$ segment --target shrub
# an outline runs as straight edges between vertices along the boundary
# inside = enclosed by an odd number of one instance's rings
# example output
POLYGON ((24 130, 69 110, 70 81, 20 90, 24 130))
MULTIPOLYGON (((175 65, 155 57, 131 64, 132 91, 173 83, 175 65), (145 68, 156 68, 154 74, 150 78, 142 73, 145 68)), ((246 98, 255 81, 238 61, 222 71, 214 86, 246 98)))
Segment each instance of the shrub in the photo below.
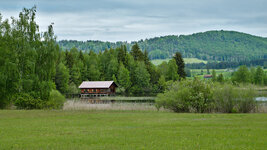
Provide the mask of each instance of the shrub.
POLYGON ((237 87, 230 84, 219 84, 215 85, 211 82, 206 82, 202 80, 195 79, 193 80, 189 80, 185 81, 175 82, 170 86, 168 90, 161 94, 158 94, 156 100, 156 106, 158 109, 162 107, 171 110, 175 112, 196 112, 200 113, 207 112, 211 112, 236 113, 234 112, 247 113, 253 111, 256 107, 256 101, 254 100, 255 96, 255 90, 251 87, 245 86, 247 87, 237 87))
POLYGON ((214 90, 213 98, 215 102, 216 108, 218 112, 231 113, 239 112, 242 113, 246 113, 250 112, 256 108, 256 101, 254 100, 255 96, 255 91, 253 88, 246 86, 248 87, 236 87, 230 84, 226 84, 224 85, 217 85, 215 89, 214 90))
POLYGON ((21 94, 17 94, 13 97, 14 105, 19 109, 41 109, 43 106, 43 102, 42 100, 38 98, 34 98, 30 95, 26 93, 19 93, 21 94))
POLYGON ((50 109, 61 109, 63 106, 65 101, 65 97, 58 91, 56 90, 52 90, 50 93, 49 99, 46 103, 46 107, 50 109))
POLYGON ((166 91, 162 94, 158 94, 157 98, 156 99, 156 107, 158 108, 163 107, 174 111, 175 112, 198 112, 202 113, 205 112, 209 112, 212 110, 213 104, 211 86, 211 84, 205 82, 197 79, 193 79, 195 80, 185 80, 178 82, 174 82, 174 84, 166 91))
POLYGON ((217 85, 214 89, 213 99, 214 99, 216 107, 217 110, 215 111, 226 113, 230 113, 236 111, 234 108, 236 104, 235 98, 236 100, 238 93, 239 92, 235 89, 234 89, 233 85, 227 84, 223 84, 225 85, 217 85))
POLYGON ((74 84, 76 83, 71 82, 68 88, 68 90, 67 90, 69 94, 78 94, 80 92, 76 85, 74 84))
POLYGON ((256 95, 256 92, 254 88, 252 87, 245 87, 247 88, 243 88, 239 89, 237 103, 238 111, 242 113, 248 113, 256 109, 256 104, 257 104, 255 99, 256 95))

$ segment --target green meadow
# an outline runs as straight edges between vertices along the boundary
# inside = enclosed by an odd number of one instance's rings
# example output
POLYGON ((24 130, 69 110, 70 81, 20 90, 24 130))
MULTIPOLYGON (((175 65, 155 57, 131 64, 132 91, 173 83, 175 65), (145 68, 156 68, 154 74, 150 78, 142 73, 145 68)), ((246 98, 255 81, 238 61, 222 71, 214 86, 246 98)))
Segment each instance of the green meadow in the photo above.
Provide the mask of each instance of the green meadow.
MULTIPOLYGON (((183 59, 186 64, 195 63, 205 63, 206 65, 207 61, 196 58, 183 58, 183 59)), ((171 58, 168 58, 164 59, 155 59, 151 60, 152 63, 157 66, 158 64, 159 66, 162 62, 166 61, 164 62, 169 62, 167 61, 171 60, 171 58)))
MULTIPOLYGON (((212 69, 209 69, 209 73, 208 73, 207 69, 191 69, 190 68, 191 72, 191 76, 194 77, 198 77, 202 78, 205 76, 203 75, 209 74, 212 74, 212 69), (203 73, 202 75, 201 70, 203 71, 203 73)), ((230 78, 234 71, 235 70, 227 69, 214 69, 216 73, 217 77, 219 74, 223 74, 223 77, 226 78, 230 78)))
POLYGON ((157 149, 213 149, 232 149, 236 150, 253 149, 266 149, 267 145, 267 119, 266 114, 190 114, 166 112, 148 111, 74 111, 59 110, 57 111, 40 110, 0 110, 0 149, 90 149, 94 150, 101 149, 157 149))

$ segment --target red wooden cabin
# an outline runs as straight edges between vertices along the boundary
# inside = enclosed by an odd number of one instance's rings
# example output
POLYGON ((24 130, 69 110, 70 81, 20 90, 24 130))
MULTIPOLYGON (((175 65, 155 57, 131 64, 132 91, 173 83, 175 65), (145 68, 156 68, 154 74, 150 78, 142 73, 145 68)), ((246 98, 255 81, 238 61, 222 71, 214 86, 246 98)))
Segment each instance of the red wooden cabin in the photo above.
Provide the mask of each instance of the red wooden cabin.
POLYGON ((104 96, 108 96, 115 95, 117 85, 116 85, 114 81, 83 81, 79 87, 81 90, 81 97, 93 97, 104 96))

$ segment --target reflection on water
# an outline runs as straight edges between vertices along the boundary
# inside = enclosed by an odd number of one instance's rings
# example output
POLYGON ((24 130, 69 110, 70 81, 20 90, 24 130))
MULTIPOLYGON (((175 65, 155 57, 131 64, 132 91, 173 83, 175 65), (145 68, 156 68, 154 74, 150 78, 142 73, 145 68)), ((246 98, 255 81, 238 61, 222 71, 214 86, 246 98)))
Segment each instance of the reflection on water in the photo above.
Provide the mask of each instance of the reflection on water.
POLYGON ((256 97, 256 99, 255 97, 256 101, 267 101, 267 97, 256 97))

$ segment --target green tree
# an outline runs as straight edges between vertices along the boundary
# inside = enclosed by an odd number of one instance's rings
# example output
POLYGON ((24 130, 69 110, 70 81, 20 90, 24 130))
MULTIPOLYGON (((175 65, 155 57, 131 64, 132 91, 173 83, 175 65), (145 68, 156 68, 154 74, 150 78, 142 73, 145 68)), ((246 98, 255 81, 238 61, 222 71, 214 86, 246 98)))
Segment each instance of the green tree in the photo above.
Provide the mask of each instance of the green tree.
POLYGON ((264 72, 262 68, 263 67, 258 66, 254 77, 255 84, 262 85, 264 84, 264 72))
POLYGON ((255 67, 251 67, 250 70, 250 82, 253 84, 255 84, 255 81, 256 71, 255 67))
POLYGON ((178 68, 174 59, 173 59, 169 61, 168 64, 168 69, 166 77, 167 77, 167 80, 171 80, 175 81, 179 79, 179 75, 177 73, 178 68))
POLYGON ((217 79, 216 74, 216 72, 213 68, 212 73, 212 80, 214 83, 217 79))
POLYGON ((117 59, 111 57, 109 62, 107 70, 106 77, 105 79, 107 80, 111 80, 112 79, 112 75, 116 75, 118 71, 119 65, 117 59))
POLYGON ((184 61, 180 52, 176 52, 173 58, 175 59, 176 64, 178 68, 177 72, 180 78, 185 78, 186 76, 185 69, 185 65, 184 61))
POLYGON ((146 69, 145 64, 142 62, 137 62, 136 67, 134 73, 134 80, 132 89, 131 89, 134 94, 144 94, 144 92, 150 85, 150 76, 147 70, 146 69))
POLYGON ((100 76, 101 74, 98 68, 93 64, 89 66, 87 74, 88 76, 88 80, 92 81, 96 81, 100 80, 100 76))
POLYGON ((248 83, 250 80, 250 73, 247 67, 245 66, 240 66, 239 68, 234 74, 232 78, 233 81, 240 83, 248 83))
POLYGON ((167 87, 167 86, 164 75, 161 75, 159 79, 158 84, 159 92, 164 92, 167 87))
POLYGON ((119 69, 118 76, 118 80, 119 86, 124 88, 126 93, 128 93, 128 91, 131 86, 130 74, 128 70, 127 71, 127 67, 126 69, 122 63, 121 62, 119 69))
POLYGON ((217 80, 219 82, 223 83, 224 82, 224 78, 222 73, 218 75, 217 80))
POLYGON ((157 67, 158 69, 160 74, 165 76, 166 77, 167 77, 168 71, 168 63, 165 61, 164 61, 157 67))
POLYGON ((139 47, 139 46, 136 42, 132 47, 130 54, 133 56, 134 60, 143 61, 144 59, 144 55, 139 47))
POLYGON ((69 81, 69 72, 66 66, 61 62, 57 67, 56 71, 56 75, 55 80, 56 88, 62 93, 67 93, 69 81))
POLYGON ((124 66, 127 66, 128 65, 127 54, 127 50, 126 45, 124 45, 119 48, 118 49, 118 54, 117 59, 118 57, 118 62, 121 63, 122 62, 124 66))
POLYGON ((80 78, 81 80, 81 76, 79 67, 76 66, 76 64, 74 64, 70 71, 70 82, 72 82, 76 84, 77 85, 79 85, 81 82, 80 78))

